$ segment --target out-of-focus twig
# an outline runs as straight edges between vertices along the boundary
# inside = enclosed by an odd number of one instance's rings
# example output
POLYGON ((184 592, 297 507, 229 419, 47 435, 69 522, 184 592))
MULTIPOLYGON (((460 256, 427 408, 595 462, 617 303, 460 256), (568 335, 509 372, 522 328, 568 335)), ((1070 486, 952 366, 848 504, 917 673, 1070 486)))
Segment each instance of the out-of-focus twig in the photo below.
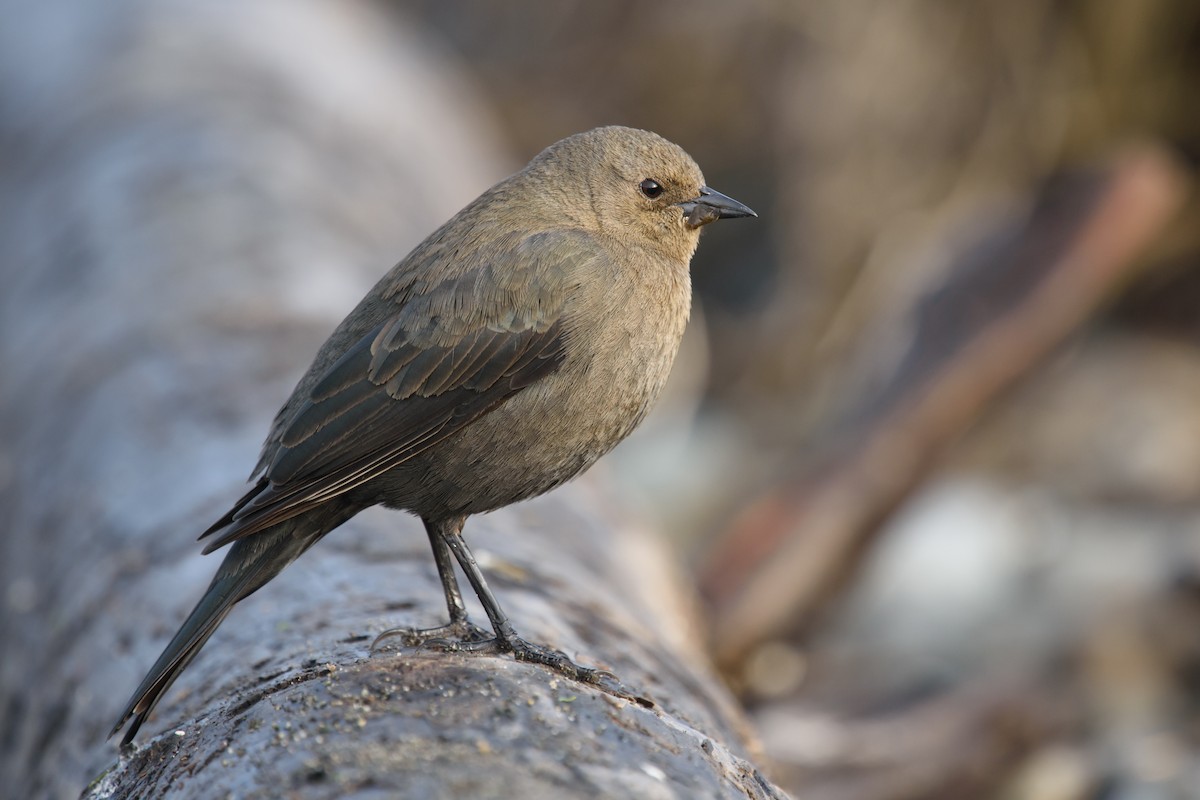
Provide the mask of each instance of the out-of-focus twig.
POLYGON ((764 712, 759 723, 775 746, 772 755, 780 774, 793 785, 805 787, 805 797, 814 800, 921 800, 988 796, 1043 743, 1074 732, 1081 723, 1071 706, 1070 694, 1049 685, 1046 679, 1030 677, 1017 680, 982 679, 933 698, 879 713, 842 718, 820 714, 802 706, 786 706, 764 712))
POLYGON ((958 436, 998 394, 1015 383, 1085 321, 1134 273, 1140 255, 1156 238, 1182 202, 1186 180, 1183 169, 1157 147, 1146 145, 1129 149, 1100 170, 1048 183, 1025 218, 998 226, 990 242, 967 251, 951 264, 948 278, 914 307, 914 339, 884 390, 854 409, 849 435, 839 438, 831 455, 765 489, 745 507, 711 551, 701 582, 713 610, 715 650, 721 663, 735 665, 757 642, 804 625, 849 578, 885 516, 918 485, 946 444, 958 436))

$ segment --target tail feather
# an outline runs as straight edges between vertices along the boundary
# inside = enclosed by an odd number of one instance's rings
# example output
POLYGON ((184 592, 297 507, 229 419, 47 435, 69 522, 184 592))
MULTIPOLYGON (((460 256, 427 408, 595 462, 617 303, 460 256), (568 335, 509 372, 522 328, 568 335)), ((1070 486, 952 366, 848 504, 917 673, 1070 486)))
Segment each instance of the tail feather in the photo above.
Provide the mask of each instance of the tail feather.
POLYGON ((236 593, 223 587, 212 586, 165 649, 134 693, 115 726, 109 733, 109 738, 116 734, 132 716, 132 720, 122 740, 122 747, 132 740, 161 697, 191 661, 238 600, 236 593))
POLYGON ((234 543, 203 596, 137 688, 108 737, 115 735, 132 716, 132 721, 122 740, 122 745, 128 744, 173 682, 190 663, 236 603, 253 593, 272 578, 330 530, 352 516, 351 512, 338 514, 336 519, 326 519, 313 515, 285 521, 275 527, 234 543))

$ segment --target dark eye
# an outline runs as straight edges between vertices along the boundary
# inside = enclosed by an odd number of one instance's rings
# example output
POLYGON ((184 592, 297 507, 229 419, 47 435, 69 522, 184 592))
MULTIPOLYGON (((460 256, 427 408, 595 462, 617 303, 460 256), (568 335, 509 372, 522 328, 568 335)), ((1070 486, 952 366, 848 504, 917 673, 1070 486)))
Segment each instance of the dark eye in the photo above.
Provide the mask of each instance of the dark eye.
POLYGON ((644 179, 639 184, 639 188, 642 194, 647 198, 654 199, 660 196, 664 190, 662 186, 656 181, 652 179, 644 179))

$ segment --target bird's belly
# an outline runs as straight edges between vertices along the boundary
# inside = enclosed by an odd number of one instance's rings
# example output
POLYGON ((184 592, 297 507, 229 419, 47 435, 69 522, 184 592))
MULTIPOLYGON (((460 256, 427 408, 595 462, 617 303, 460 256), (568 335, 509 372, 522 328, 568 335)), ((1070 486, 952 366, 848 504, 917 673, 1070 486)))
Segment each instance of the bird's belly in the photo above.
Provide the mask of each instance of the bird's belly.
POLYGON ((507 402, 389 476, 384 476, 382 502, 426 516, 480 513, 541 494, 577 476, 622 440, 641 422, 663 387, 674 347, 654 357, 669 359, 667 368, 656 368, 629 355, 618 364, 594 364, 584 373, 566 369, 510 398, 507 402))

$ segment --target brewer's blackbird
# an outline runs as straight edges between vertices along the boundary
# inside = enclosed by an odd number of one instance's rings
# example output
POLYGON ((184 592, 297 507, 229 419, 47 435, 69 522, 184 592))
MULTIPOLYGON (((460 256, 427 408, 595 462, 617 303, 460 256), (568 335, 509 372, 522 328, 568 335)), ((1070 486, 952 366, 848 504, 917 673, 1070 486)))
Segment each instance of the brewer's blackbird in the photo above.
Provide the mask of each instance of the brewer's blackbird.
POLYGON ((110 737, 133 717, 122 743, 128 744, 163 694, 237 602, 256 591, 322 537, 365 508, 378 504, 418 514, 429 536, 449 611, 450 625, 418 633, 427 638, 459 636, 464 646, 479 645, 479 630, 469 623, 453 567, 457 560, 487 612, 494 635, 487 641, 521 659, 545 663, 580 681, 598 681, 598 671, 575 665, 561 653, 522 640, 496 601, 461 534, 465 518, 541 494, 580 474, 640 423, 665 384, 688 318, 691 295, 689 265, 703 225, 722 218, 757 216, 748 207, 705 186, 701 170, 681 148, 651 132, 612 126, 571 136, 542 151, 521 171, 494 186, 438 229, 381 279, 331 335, 276 417, 256 468, 253 488, 200 537, 212 537, 204 553, 233 543, 209 588, 134 693, 110 737))

